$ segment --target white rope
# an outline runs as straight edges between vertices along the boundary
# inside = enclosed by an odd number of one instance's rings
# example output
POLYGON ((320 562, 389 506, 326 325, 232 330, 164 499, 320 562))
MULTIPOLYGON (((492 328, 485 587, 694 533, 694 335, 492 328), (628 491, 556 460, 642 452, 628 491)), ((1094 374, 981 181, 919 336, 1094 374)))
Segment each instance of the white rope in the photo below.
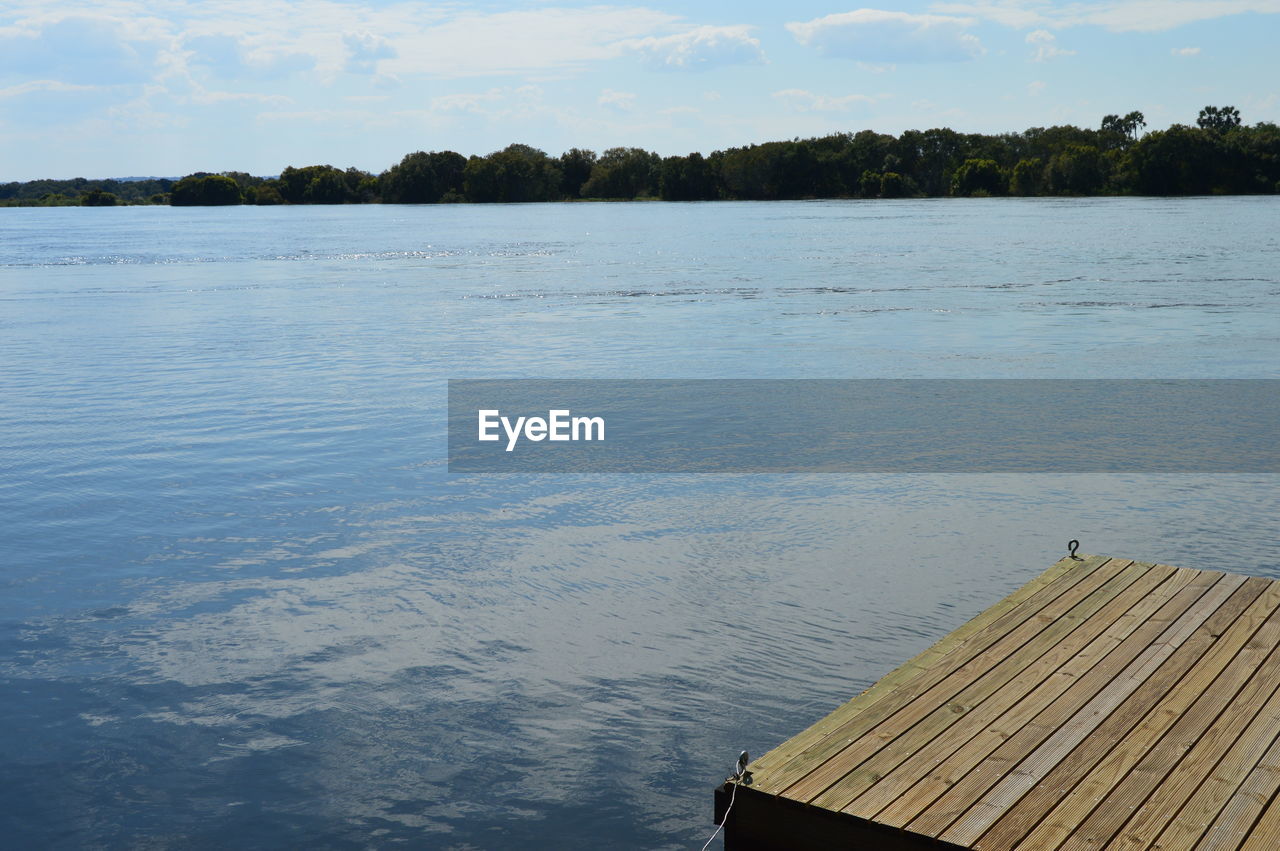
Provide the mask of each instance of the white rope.
POLYGON ((733 791, 728 798, 728 806, 724 813, 724 817, 719 824, 716 825, 716 833, 712 833, 712 838, 707 839, 707 845, 703 845, 703 851, 707 851, 707 848, 712 847, 712 842, 714 842, 724 828, 724 825, 728 824, 728 815, 733 808, 733 801, 737 796, 737 777, 733 778, 733 791))

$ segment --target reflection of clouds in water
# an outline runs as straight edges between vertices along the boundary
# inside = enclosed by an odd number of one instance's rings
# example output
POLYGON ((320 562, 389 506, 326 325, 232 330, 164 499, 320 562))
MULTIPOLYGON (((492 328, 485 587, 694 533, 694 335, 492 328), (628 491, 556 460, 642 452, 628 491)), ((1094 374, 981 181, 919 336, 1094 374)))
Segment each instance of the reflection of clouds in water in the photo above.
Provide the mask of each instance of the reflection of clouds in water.
MULTIPOLYGON (((719 611, 727 599, 744 599, 772 577, 761 561, 788 549, 815 550, 814 535, 827 525, 808 500, 789 506, 775 497, 723 494, 714 505, 687 495, 650 499, 639 484, 615 489, 597 487, 590 502, 573 490, 488 511, 454 513, 450 523, 414 514, 379 520, 346 555, 392 563, 359 567, 342 574, 279 573, 173 586, 137 601, 132 614, 148 621, 121 648, 148 677, 191 687, 245 685, 239 690, 192 696, 180 706, 150 716, 160 721, 232 726, 242 714, 279 718, 326 709, 349 710, 357 696, 371 712, 460 701, 513 702, 519 694, 548 701, 598 680, 704 676, 715 651, 704 643, 719 629, 739 627, 758 616, 758 605, 744 605, 742 618, 725 619, 719 611), (432 540, 431 529, 449 528, 447 539, 432 540), (595 522, 612 512, 619 522, 595 522)), ((803 618, 811 635, 823 629, 815 616, 803 618)), ((332 546, 312 556, 325 562, 336 559, 332 546)), ((577 729, 602 713, 598 709, 569 726, 577 729)))
POLYGON ((300 740, 278 735, 265 734, 258 735, 247 741, 235 743, 223 742, 219 745, 224 750, 225 756, 212 758, 214 760, 221 759, 231 759, 257 753, 264 753, 287 747, 295 747, 305 743, 300 740))
POLYGON ((249 597, 222 610, 159 618, 149 642, 129 645, 128 654, 159 677, 190 686, 240 682, 287 673, 321 686, 379 678, 421 661, 424 642, 448 618, 447 607, 421 588, 421 574, 401 564, 342 575, 280 579, 256 578, 205 583, 172 590, 146 607, 158 614, 249 593, 249 597))
MULTIPOLYGON (((502 825, 510 839, 578 834, 557 822, 589 817, 592 806, 627 822, 618 831, 647 830, 645 846, 660 847, 685 834, 706 804, 689 787, 720 755, 767 750, 1058 558, 1066 537, 1081 537, 1087 549, 1195 564, 1205 549, 1235 540, 1230 567, 1259 573, 1263 502, 1277 498, 1260 477, 958 476, 584 477, 527 499, 517 481, 480 478, 452 499, 388 502, 346 512, 342 532, 280 541, 240 540, 206 581, 161 581, 130 603, 126 614, 104 609, 62 625, 85 655, 108 655, 120 678, 148 693, 127 710, 105 707, 80 716, 94 731, 181 741, 194 770, 266 775, 274 788, 254 794, 287 806, 315 807, 364 831, 423 831, 438 838, 477 836, 470 824, 502 825)), ((45 660, 49 676, 70 676, 67 654, 45 660)), ((217 551, 227 541, 185 542, 217 551)))
MULTIPOLYGON (((535 499, 443 515, 422 515, 406 504, 395 517, 383 506, 358 543, 321 550, 305 558, 327 569, 172 586, 135 603, 133 615, 150 615, 146 641, 125 643, 127 654, 157 677, 193 686, 286 678, 291 687, 267 689, 286 715, 294 698, 311 708, 343 688, 387 682, 406 669, 447 666, 466 674, 452 687, 469 696, 489 693, 509 675, 533 693, 546 681, 650 674, 686 664, 705 671, 700 636, 718 629, 751 628, 813 641, 834 641, 846 629, 865 636, 860 624, 894 622, 912 634, 931 634, 934 606, 981 607, 998 575, 1014 568, 998 559, 1033 530, 1044 530, 1045 565, 1057 557, 1064 536, 1094 527, 1088 547, 1171 558, 1159 525, 1146 529, 1129 510, 1135 489, 1162 494, 1165 511, 1194 524, 1206 495, 1190 477, 1161 477, 1155 488, 1139 477, 786 477, 692 482, 693 495, 654 481, 593 483, 535 499), (350 572, 331 573, 346 560, 350 572)), ((1220 480, 1212 493, 1228 504, 1254 487, 1239 481, 1234 498, 1220 480)), ((1029 577, 1043 565, 1018 565, 1008 584, 1029 577)), ((262 712, 262 685, 244 698, 262 712)), ((255 566, 271 566, 268 551, 255 566)))

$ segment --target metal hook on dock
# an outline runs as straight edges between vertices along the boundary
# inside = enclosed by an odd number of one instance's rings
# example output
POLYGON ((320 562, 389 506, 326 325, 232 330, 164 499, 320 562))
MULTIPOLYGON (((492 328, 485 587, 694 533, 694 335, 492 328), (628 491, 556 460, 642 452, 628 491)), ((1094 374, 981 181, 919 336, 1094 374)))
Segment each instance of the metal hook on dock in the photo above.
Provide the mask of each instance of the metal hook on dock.
POLYGON ((1080 545, 1080 541, 1073 539, 1068 542, 1069 557, 1074 560, 1083 560, 1082 558, 1076 555, 1076 553, 1080 545))

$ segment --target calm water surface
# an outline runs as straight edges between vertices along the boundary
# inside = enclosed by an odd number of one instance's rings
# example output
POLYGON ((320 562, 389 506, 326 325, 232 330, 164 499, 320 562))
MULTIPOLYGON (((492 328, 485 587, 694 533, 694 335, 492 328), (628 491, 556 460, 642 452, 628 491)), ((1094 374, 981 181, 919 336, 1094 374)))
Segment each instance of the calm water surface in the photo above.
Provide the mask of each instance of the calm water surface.
POLYGON ((710 792, 743 749, 764 752, 1054 561, 1072 536, 1088 550, 1280 577, 1275 476, 452 476, 444 471, 445 379, 465 377, 1274 377, 1280 374, 1280 198, 1223 198, 308 208, 0 210, 0 827, 6 847, 157 847, 698 848, 710 833, 710 792))

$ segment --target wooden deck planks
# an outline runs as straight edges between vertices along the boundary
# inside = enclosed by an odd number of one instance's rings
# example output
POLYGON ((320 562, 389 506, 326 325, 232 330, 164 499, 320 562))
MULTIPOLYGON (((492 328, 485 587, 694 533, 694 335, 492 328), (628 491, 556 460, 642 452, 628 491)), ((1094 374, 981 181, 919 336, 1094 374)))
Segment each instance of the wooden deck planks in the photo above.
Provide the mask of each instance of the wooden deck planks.
POLYGON ((1013 848, 1034 829, 1038 831, 1025 846, 1029 848, 1056 848, 1092 809, 1119 776, 1123 776, 1167 726, 1172 724, 1196 696, 1186 689, 1170 694, 1193 666, 1213 681, 1280 606, 1280 584, 1273 584, 1259 595, 1267 580, 1251 579, 1185 644, 1088 739, 1004 815, 973 847, 981 850, 1013 848), (1230 604, 1249 607, 1242 614, 1230 604), (1095 771, 1104 758, 1110 761, 1095 771))
POLYGON ((913 829, 960 844, 971 845, 1009 808, 1089 735, 1187 638, 1230 596, 1244 579, 1227 578, 1222 575, 1201 574, 1182 593, 1200 593, 1192 606, 1160 635, 1159 639, 1139 656, 1105 688, 1079 710, 1011 771, 1007 769, 995 785, 952 823, 955 806, 937 805, 912 824, 913 829))
MULTIPOLYGON (((1238 786, 1247 770, 1260 758, 1262 749, 1270 744, 1270 734, 1264 743, 1253 742, 1261 734, 1259 727, 1273 732, 1280 721, 1280 694, 1275 690, 1280 683, 1267 669, 1259 668, 1236 700, 1217 711, 1212 707, 1205 710, 1205 727, 1198 740, 1188 748, 1186 742, 1174 740, 1165 753, 1176 760, 1160 782, 1130 816, 1113 843, 1116 847, 1139 850, 1150 846, 1153 837, 1167 825, 1165 833, 1176 826, 1174 819, 1199 789, 1211 793, 1201 797, 1200 807, 1206 810, 1199 818, 1216 817, 1216 807, 1209 816, 1214 786, 1203 786, 1220 770, 1238 786), (1249 759, 1250 745, 1260 748, 1247 766, 1241 763, 1249 759), (1230 750, 1242 747, 1235 760, 1228 759, 1230 750)), ((1150 767, 1140 763, 1130 777, 1113 791, 1111 808, 1119 808, 1126 801, 1139 799, 1147 789, 1150 779, 1165 769, 1168 760, 1153 757, 1150 767)), ((1086 847, 1090 833, 1078 830, 1064 848, 1086 847)), ((1198 835, 1170 847, 1192 847, 1198 835)), ((1197 705, 1184 718, 1196 718, 1197 705)), ((1188 816, 1196 819, 1196 808, 1192 807, 1188 816)), ((1280 661, 1274 652, 1271 659, 1280 661)))
POLYGON ((1205 837, 1199 847, 1205 851, 1233 851, 1239 847, 1255 822, 1259 819, 1266 808, 1280 792, 1280 736, 1278 736, 1267 752, 1240 785, 1206 832, 1205 837))
POLYGON ((757 774, 766 775, 816 745, 872 706, 908 693, 908 684, 917 679, 935 678, 933 682, 964 664, 1031 617, 1112 559, 1105 556, 1089 556, 1080 561, 1062 559, 1046 572, 975 617, 880 680, 868 689, 801 733, 778 746, 753 762, 753 769, 757 774))
POLYGON ((1239 851, 1274 851, 1280 847, 1280 800, 1273 798, 1241 845, 1239 851))
POLYGON ((1013 734, 1011 728, 1058 698, 1130 637, 1153 612, 1175 595, 1195 574, 1164 566, 1151 570, 1108 604, 1107 608, 1078 629, 1055 649, 1063 652, 1046 655, 950 729, 929 741, 903 736, 902 747, 911 755, 891 770, 884 771, 885 761, 869 760, 857 774, 870 773, 853 784, 851 774, 813 803, 896 826, 904 825, 951 784, 942 776, 950 771, 962 773, 1013 734), (930 778, 929 772, 936 769, 941 773, 930 778))
POLYGON ((875 816, 878 821, 901 826, 909 824, 927 808, 939 806, 944 795, 949 795, 951 801, 971 800, 979 794, 984 780, 993 781, 1005 772, 1000 768, 1015 764, 1059 728, 1073 707, 1082 705, 1115 679, 1116 675, 1146 649, 1171 618, 1182 614, 1203 592, 1203 588, 1185 589, 1195 577, 1195 571, 1178 571, 1163 590, 1169 595, 1153 594, 1131 613, 1146 620, 1091 670, 1080 672, 1067 670, 1069 686, 1051 700, 1030 700, 1021 704, 940 765, 934 773, 923 778, 912 791, 875 816))
MULTIPOLYGON (((1124 779, 1110 789, 1107 797, 1073 833, 1062 849, 1096 848, 1101 843, 1109 842, 1147 799, 1181 763, 1193 771, 1207 771, 1215 764, 1222 748, 1236 736, 1274 691, 1277 681, 1264 662, 1248 671, 1249 679, 1238 692, 1231 692, 1229 683, 1212 689, 1207 682, 1198 698, 1163 738, 1144 755, 1124 779)), ((1273 664, 1280 660, 1274 647, 1268 658, 1273 664)), ((1182 772, 1176 772, 1172 783, 1182 780, 1182 772)), ((1180 789, 1171 788, 1168 794, 1175 795, 1180 789)))
MULTIPOLYGON (((1280 850, 1280 581, 1091 556, 1081 560, 1064 559, 822 720, 751 764, 753 790, 742 801, 786 800, 789 806, 771 811, 802 821, 808 811, 882 831, 905 848, 971 848, 977 851, 1157 851, 1280 850)), ((784 831, 789 846, 801 833, 784 831)))
MULTIPOLYGON (((1048 614, 1056 608, 1065 608, 1074 595, 1065 595, 1062 601, 1031 620, 1027 632, 1035 633, 1011 653, 997 645, 897 711, 813 768, 786 791, 789 798, 811 801, 865 759, 883 748, 886 743, 910 730, 917 736, 930 738, 999 690, 1047 653, 1053 653, 1076 629, 1110 604, 1112 600, 1145 575, 1146 567, 1128 570, 1126 565, 1117 570, 1101 585, 1061 614, 1048 614)), ((1087 589, 1091 583, 1085 582, 1080 585, 1087 589)), ((1105 569, 1096 576, 1106 576, 1105 569)))
MULTIPOLYGON (((952 698, 970 682, 1000 664, 1047 630, 1054 629, 1054 634, 1060 633, 1064 626, 1053 627, 1082 601, 1091 599, 1100 606, 1098 591, 1115 593, 1120 589, 1108 584, 1131 562, 1111 559, 1100 565, 1035 612, 1029 612, 1026 618, 967 660, 962 660, 967 654, 962 646, 952 658, 944 657, 937 669, 927 669, 908 679, 897 689, 868 704, 859 712, 850 716, 812 745, 766 775, 759 788, 766 793, 781 793, 807 777, 814 786, 825 777, 810 778, 831 759, 852 746, 865 734, 911 704, 916 703, 916 711, 930 703, 937 705, 952 698)), ((801 799, 800 795, 788 793, 788 797, 801 799)), ((844 772, 839 772, 832 782, 844 772)))
POLYGON ((1252 722, 1229 747, 1227 752, 1206 779, 1202 779, 1203 767, 1184 762, 1187 770, 1175 785, 1166 780, 1169 790, 1162 794, 1158 791, 1126 826, 1122 842, 1135 849, 1171 847, 1195 847, 1234 794, 1238 790, 1272 744, 1280 727, 1280 691, 1276 691, 1252 722), (1152 843, 1147 837, 1157 832, 1162 824, 1168 825, 1152 843), (1167 814, 1176 807, 1179 811, 1172 821, 1168 821, 1167 814), (1187 789, 1194 785, 1200 782, 1188 799, 1184 797, 1187 789))

